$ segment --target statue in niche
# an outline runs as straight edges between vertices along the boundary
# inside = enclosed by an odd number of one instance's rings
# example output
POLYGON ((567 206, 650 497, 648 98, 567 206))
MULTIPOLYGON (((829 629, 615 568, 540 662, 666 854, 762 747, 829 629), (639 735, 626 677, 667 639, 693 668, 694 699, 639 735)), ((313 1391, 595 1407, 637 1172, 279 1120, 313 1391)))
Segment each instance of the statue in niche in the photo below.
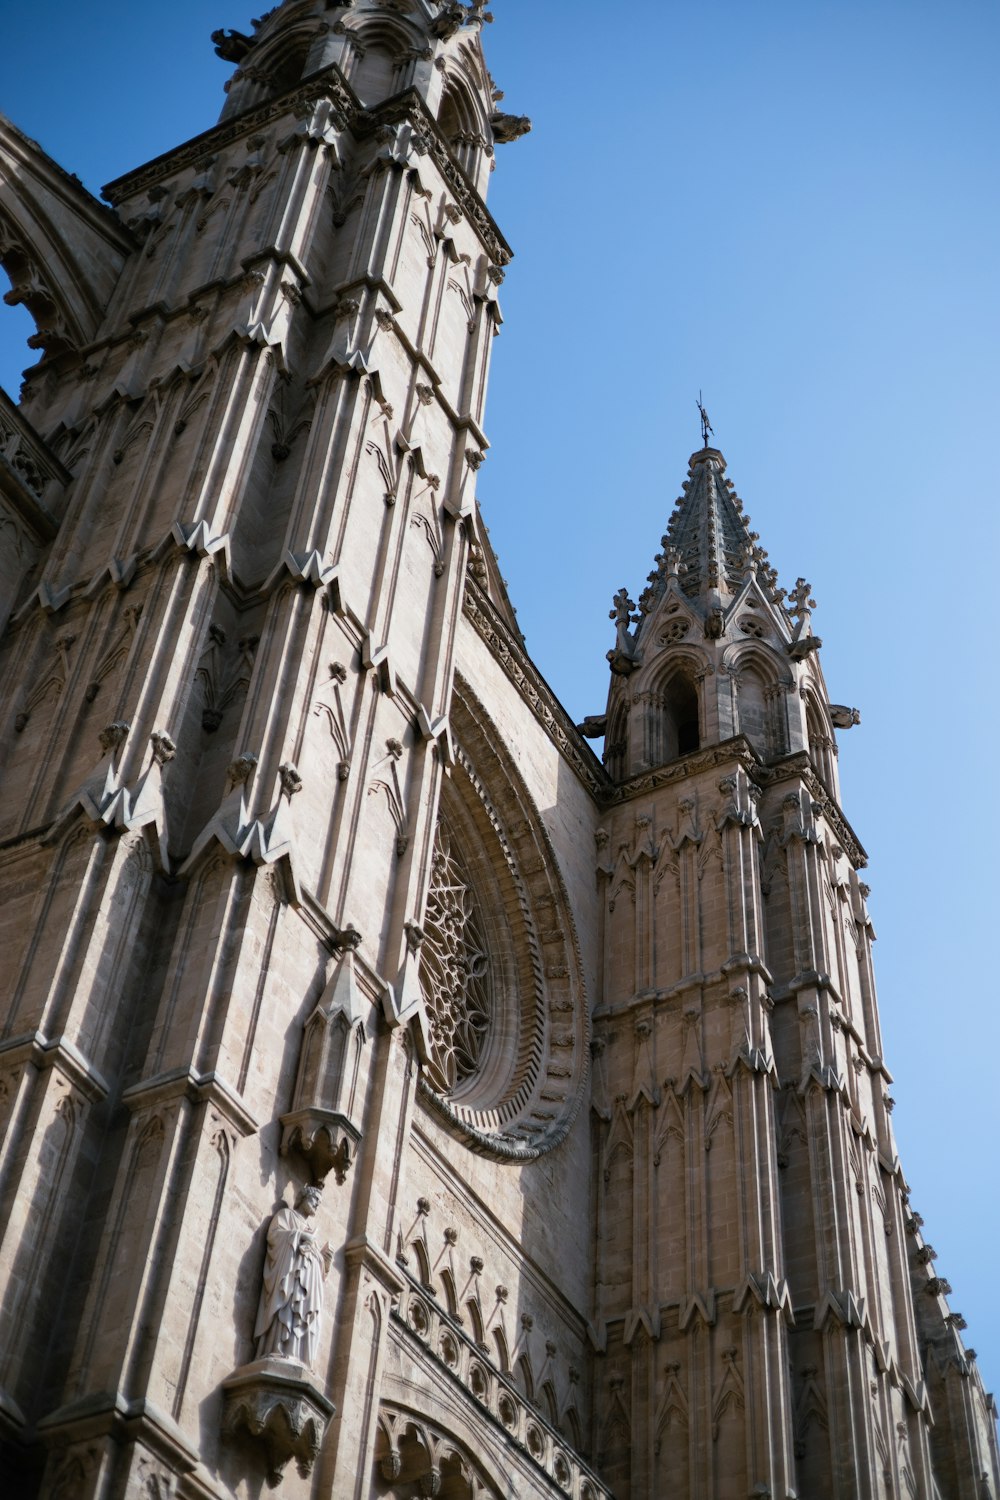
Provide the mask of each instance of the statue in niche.
POLYGON ((255 1329, 256 1359, 274 1356, 312 1366, 319 1341, 325 1280, 333 1258, 333 1249, 328 1243, 320 1248, 311 1222, 317 1213, 321 1197, 320 1188, 306 1185, 297 1196, 294 1207, 285 1206, 275 1213, 269 1224, 263 1282, 255 1329))

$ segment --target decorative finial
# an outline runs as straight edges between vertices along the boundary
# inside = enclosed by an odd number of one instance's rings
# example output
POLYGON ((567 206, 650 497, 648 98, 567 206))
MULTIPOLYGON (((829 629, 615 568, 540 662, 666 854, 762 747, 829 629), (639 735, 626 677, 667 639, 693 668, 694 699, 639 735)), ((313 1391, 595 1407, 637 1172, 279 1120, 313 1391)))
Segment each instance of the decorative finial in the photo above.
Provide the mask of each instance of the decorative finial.
POLYGON ((709 447, 708 436, 714 436, 714 430, 710 423, 708 415, 703 403, 701 390, 698 395, 697 404, 700 416, 703 446, 705 448, 709 447))

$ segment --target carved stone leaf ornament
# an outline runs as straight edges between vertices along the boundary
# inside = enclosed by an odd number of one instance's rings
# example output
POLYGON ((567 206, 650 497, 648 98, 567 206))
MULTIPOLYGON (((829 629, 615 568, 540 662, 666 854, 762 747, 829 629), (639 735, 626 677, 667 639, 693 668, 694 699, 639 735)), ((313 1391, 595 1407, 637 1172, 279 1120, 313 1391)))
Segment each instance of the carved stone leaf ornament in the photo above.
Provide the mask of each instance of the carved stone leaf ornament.
POLYGON ((432 864, 431 880, 424 925, 425 936, 421 951, 421 978, 426 998, 431 1045, 432 1082, 440 1092, 450 1092, 476 1073, 489 1034, 493 1013, 490 962, 473 891, 452 848, 447 828, 439 824, 432 864))

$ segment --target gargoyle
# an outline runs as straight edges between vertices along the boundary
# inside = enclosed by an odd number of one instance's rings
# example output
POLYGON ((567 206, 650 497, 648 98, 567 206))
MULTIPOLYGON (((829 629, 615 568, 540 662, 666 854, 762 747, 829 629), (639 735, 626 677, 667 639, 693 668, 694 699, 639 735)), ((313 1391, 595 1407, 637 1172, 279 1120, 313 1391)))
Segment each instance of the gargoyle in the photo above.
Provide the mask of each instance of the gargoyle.
POLYGON ((490 116, 490 124, 495 142, 499 144, 508 143, 518 139, 531 131, 532 125, 529 117, 513 115, 497 111, 490 116))
POLYGON ((243 60, 253 45, 254 39, 234 30, 220 29, 210 33, 216 54, 225 61, 237 64, 243 60))

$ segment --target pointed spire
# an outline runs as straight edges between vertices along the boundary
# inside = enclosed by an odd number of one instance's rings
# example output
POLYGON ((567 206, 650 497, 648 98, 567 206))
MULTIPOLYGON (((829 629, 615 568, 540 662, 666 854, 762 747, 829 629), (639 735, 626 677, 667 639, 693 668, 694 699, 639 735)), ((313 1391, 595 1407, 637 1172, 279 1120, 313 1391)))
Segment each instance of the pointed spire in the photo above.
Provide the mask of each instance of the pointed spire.
POLYGON ((662 540, 663 551, 656 557, 656 568, 649 576, 649 585, 640 599, 640 611, 648 616, 666 589, 670 577, 676 577, 685 596, 715 605, 737 593, 750 571, 755 572, 766 593, 776 604, 784 598, 784 592, 777 589, 777 572, 768 564, 766 551, 759 545, 759 535, 750 529, 749 519, 731 481, 725 478, 726 462, 720 450, 706 446, 690 456, 688 477, 662 540))

